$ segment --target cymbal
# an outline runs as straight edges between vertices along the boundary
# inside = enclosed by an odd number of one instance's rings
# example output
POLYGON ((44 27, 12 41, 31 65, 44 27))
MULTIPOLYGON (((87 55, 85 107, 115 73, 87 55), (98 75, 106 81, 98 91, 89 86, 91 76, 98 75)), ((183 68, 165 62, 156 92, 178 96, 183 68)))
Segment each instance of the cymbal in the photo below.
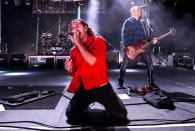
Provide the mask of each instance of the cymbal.
POLYGON ((50 33, 41 33, 41 36, 45 36, 50 37, 53 35, 50 33))

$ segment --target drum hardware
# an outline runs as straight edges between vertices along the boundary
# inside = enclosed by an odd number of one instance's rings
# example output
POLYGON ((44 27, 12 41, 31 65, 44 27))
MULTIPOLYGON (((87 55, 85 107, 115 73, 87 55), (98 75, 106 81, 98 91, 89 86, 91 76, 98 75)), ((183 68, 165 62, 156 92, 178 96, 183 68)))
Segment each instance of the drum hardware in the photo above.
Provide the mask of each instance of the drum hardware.
POLYGON ((52 34, 50 33, 41 33, 41 37, 52 37, 52 34))
POLYGON ((70 50, 73 46, 73 44, 71 40, 72 39, 66 38, 53 37, 51 33, 42 33, 41 36, 41 40, 39 44, 39 54, 44 55, 69 55, 70 51, 70 50))

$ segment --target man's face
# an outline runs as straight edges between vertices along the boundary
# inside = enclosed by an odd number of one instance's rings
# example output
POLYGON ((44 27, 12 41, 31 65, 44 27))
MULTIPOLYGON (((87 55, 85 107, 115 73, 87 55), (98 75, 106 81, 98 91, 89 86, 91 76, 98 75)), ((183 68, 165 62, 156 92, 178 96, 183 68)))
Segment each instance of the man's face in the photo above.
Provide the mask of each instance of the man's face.
POLYGON ((138 8, 137 8, 133 10, 132 14, 135 16, 140 17, 141 15, 141 10, 138 8))
POLYGON ((73 33, 77 32, 79 34, 79 38, 82 40, 85 36, 86 38, 87 32, 88 27, 87 26, 83 26, 81 22, 79 21, 75 21, 74 23, 73 21, 71 28, 72 32, 75 32, 73 33))

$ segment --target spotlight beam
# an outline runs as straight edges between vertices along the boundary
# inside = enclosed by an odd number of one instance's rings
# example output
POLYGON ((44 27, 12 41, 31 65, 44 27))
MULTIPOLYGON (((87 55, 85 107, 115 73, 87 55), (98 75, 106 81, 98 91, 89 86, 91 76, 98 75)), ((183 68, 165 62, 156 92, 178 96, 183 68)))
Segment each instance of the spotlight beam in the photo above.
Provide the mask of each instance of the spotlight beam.
POLYGON ((87 21, 92 28, 93 28, 97 33, 99 29, 98 28, 98 8, 100 7, 100 3, 99 0, 90 0, 89 3, 88 13, 87 17, 87 21))

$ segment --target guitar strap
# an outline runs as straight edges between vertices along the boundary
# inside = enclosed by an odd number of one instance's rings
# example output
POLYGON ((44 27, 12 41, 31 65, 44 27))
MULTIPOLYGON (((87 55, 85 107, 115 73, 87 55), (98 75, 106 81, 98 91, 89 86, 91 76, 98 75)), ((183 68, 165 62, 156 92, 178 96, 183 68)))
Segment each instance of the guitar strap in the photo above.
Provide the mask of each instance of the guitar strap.
POLYGON ((142 27, 147 41, 147 39, 146 30, 145 30, 143 22, 140 20, 140 21, 142 25, 142 27))

